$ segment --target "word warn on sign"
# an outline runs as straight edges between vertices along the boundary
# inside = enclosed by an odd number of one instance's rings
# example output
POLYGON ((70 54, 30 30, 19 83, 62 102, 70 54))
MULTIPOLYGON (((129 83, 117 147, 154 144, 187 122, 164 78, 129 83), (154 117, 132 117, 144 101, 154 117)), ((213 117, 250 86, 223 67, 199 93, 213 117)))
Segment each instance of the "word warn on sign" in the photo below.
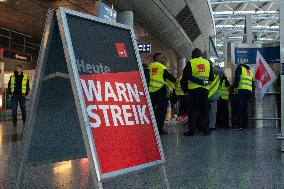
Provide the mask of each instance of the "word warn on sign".
POLYGON ((99 161, 102 173, 106 173, 127 168, 161 159, 153 127, 153 122, 150 113, 139 71, 132 71, 130 72, 123 72, 100 74, 80 75, 80 79, 85 101, 86 109, 96 146, 99 161), (115 161, 111 160, 115 157, 115 161))
POLYGON ((91 122, 91 126, 95 128, 99 127, 102 125, 111 126, 109 115, 111 115, 111 121, 113 126, 130 126, 137 125, 141 124, 150 123, 148 116, 146 114, 146 104, 140 105, 136 103, 141 103, 140 96, 145 94, 142 92, 138 91, 136 84, 125 83, 115 82, 104 82, 91 80, 85 80, 81 79, 81 83, 88 102, 111 102, 130 103, 126 105, 112 105, 114 104, 106 105, 105 104, 99 105, 88 105, 87 110, 88 116, 96 122, 91 122), (101 117, 105 118, 102 121, 101 117), (104 115, 100 117, 99 115, 104 115))

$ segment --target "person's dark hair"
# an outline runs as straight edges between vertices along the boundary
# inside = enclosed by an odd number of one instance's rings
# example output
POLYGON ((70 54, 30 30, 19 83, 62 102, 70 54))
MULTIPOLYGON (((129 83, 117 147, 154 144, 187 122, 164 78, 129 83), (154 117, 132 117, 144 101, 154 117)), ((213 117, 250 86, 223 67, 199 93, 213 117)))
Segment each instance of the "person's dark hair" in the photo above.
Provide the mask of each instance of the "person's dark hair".
POLYGON ((202 53, 200 49, 199 48, 195 48, 192 52, 192 58, 197 58, 201 57, 202 53))
POLYGON ((157 61, 159 56, 163 55, 160 53, 155 53, 153 56, 153 61, 157 61))
POLYGON ((20 67, 22 70, 23 67, 21 65, 17 64, 16 67, 20 67))

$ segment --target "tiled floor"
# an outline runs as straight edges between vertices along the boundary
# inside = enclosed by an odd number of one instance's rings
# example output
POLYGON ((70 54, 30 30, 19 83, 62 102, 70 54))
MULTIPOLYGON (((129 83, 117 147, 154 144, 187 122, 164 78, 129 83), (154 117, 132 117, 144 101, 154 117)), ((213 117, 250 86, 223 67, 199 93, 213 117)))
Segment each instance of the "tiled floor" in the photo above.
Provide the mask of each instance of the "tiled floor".
MULTIPOLYGON (((215 131, 209 136, 198 135, 193 137, 186 137, 181 134, 184 128, 178 128, 170 127, 170 134, 166 136, 162 136, 162 142, 166 157, 166 168, 171 188, 182 189, 182 188, 189 189, 195 188, 206 189, 227 189, 231 188, 242 189, 284 189, 284 153, 280 153, 280 147, 274 136, 279 130, 272 128, 265 128, 251 129, 242 131, 224 130, 219 130, 215 131)), ((76 160, 60 162, 53 164, 46 164, 31 166, 27 169, 23 188, 29 189, 38 188, 52 188, 75 189, 92 188, 92 183, 88 181, 89 172, 87 159, 76 160)), ((15 178, 20 157, 21 137, 23 126, 13 127, 11 122, 0 122, 0 188, 9 188, 13 189, 15 186, 15 178)), ((115 188, 120 189, 131 188, 165 188, 161 171, 158 167, 154 167, 138 172, 108 180, 103 185, 105 189, 115 188)))

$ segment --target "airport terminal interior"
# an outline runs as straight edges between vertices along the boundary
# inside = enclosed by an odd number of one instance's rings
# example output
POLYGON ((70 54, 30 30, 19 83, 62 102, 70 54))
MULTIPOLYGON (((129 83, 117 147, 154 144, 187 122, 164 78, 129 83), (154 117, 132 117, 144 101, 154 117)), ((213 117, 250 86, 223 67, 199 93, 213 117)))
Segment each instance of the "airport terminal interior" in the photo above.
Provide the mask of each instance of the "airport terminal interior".
POLYGON ((0 189, 149 189, 284 189, 284 10, 284 0, 13 0, 0 0, 0 189))

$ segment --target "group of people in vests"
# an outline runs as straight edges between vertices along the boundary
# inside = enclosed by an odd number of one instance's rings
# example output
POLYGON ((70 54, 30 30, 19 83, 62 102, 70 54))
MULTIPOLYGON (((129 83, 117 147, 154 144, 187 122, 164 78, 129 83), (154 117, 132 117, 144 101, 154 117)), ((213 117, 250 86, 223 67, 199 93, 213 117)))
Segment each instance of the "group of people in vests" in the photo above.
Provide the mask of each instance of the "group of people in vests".
MULTIPOLYGON (((234 83, 231 85, 221 68, 217 66, 213 66, 213 63, 202 57, 202 51, 197 48, 192 51, 192 57, 186 64, 182 74, 177 79, 170 74, 165 64, 166 62, 161 53, 155 53, 153 57, 153 61, 148 67, 144 65, 144 71, 149 89, 150 95, 158 129, 160 134, 168 134, 163 128, 166 117, 169 98, 172 95, 176 96, 178 104, 180 104, 179 115, 188 113, 188 131, 183 134, 187 136, 192 136, 196 133, 197 129, 207 135, 210 133, 210 129, 215 129, 217 127, 229 128, 229 114, 228 105, 230 92, 236 92, 235 99, 235 113, 236 117, 235 124, 237 129, 245 129, 247 126, 247 108, 249 99, 253 90, 253 73, 248 65, 243 64, 239 64, 235 72, 235 76, 234 83)), ((19 103, 22 114, 23 124, 26 122, 26 97, 30 91, 28 74, 24 73, 21 65, 16 65, 14 73, 10 78, 8 86, 8 91, 11 96, 12 104, 13 125, 17 126, 17 108, 19 103)))
POLYGON ((253 89, 253 74, 248 65, 240 64, 236 70, 234 83, 231 85, 222 69, 218 66, 213 66, 213 63, 202 57, 202 53, 200 49, 197 48, 192 51, 192 57, 187 63, 183 71, 183 74, 176 80, 168 71, 161 53, 154 54, 153 61, 149 66, 147 70, 144 66, 144 72, 148 81, 149 90, 151 99, 158 128, 160 134, 168 134, 163 128, 166 117, 169 98, 169 93, 173 94, 177 97, 180 108, 179 114, 188 113, 188 131, 183 134, 186 136, 193 136, 197 130, 204 133, 204 135, 210 135, 210 130, 219 127, 229 128, 229 110, 228 105, 230 92, 235 91, 236 93, 236 129, 242 129, 246 128, 247 120, 247 112, 248 100, 253 89))

